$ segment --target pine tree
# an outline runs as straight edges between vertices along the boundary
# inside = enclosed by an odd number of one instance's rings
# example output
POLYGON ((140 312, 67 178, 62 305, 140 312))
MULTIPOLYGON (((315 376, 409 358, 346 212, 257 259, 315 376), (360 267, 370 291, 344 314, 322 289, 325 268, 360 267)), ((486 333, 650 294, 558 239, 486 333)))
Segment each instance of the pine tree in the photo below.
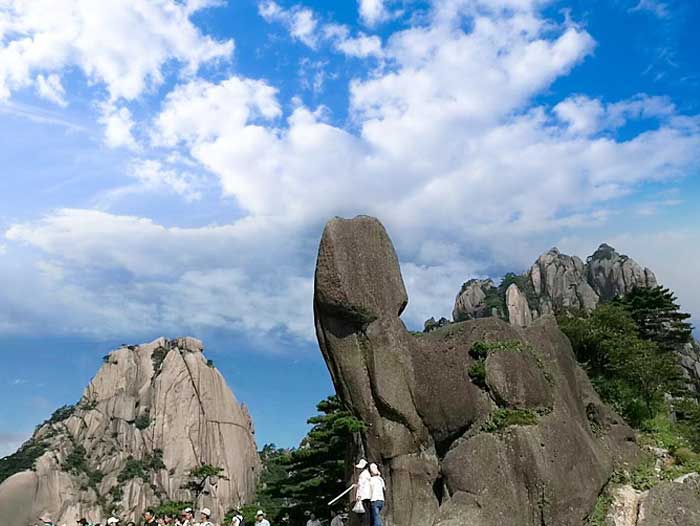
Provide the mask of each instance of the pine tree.
POLYGON ((692 325, 686 321, 690 318, 689 314, 681 312, 675 296, 669 289, 660 286, 652 288, 639 287, 623 297, 618 298, 613 302, 622 306, 627 310, 637 326, 640 337, 656 343, 660 350, 667 352, 676 351, 691 340, 692 330, 692 325))
POLYGON ((337 396, 331 396, 317 404, 319 414, 307 420, 312 427, 297 449, 284 451, 276 450, 267 460, 263 457, 266 467, 267 479, 258 492, 260 503, 266 502, 272 515, 276 515, 277 520, 288 514, 293 522, 301 521, 306 512, 312 512, 321 517, 328 514, 327 503, 345 489, 345 465, 346 453, 355 433, 363 429, 364 425, 347 411, 337 396))

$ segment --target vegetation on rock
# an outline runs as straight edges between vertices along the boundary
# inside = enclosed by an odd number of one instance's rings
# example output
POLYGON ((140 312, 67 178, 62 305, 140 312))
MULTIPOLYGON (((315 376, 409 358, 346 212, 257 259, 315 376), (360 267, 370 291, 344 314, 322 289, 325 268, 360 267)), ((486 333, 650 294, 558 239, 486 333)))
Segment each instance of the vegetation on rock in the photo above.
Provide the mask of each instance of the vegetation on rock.
POLYGON ((364 429, 364 424, 357 419, 347 410, 336 396, 331 396, 317 404, 319 414, 307 420, 312 427, 297 449, 289 450, 278 449, 271 445, 265 446, 261 452, 264 468, 259 489, 257 502, 243 510, 246 521, 253 519, 251 515, 258 506, 266 509, 273 522, 278 522, 285 516, 289 516, 292 523, 300 523, 308 510, 320 517, 327 512, 327 502, 344 490, 346 455, 356 433, 364 429))

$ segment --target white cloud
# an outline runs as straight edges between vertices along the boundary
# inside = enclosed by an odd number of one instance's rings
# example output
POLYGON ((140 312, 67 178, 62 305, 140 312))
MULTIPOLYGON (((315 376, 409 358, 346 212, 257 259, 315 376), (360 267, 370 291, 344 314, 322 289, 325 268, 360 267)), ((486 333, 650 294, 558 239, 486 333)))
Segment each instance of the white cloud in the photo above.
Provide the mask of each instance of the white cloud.
POLYGON ((639 0, 637 4, 629 10, 632 12, 649 12, 653 14, 659 18, 667 18, 670 14, 669 9, 667 4, 658 0, 639 0))
MULTIPOLYGON (((171 192, 180 196, 188 203, 200 200, 208 179, 189 170, 192 162, 172 155, 163 160, 151 159, 138 159, 132 160, 125 174, 136 181, 132 183, 111 189, 98 195, 94 200, 95 207, 100 210, 106 210, 110 209, 130 196, 147 193, 162 194, 166 192, 171 192)), ((195 165, 195 170, 200 170, 195 165)))
POLYGON ((288 10, 283 8, 275 2, 271 0, 266 0, 258 4, 258 10, 260 15, 268 22, 277 22, 283 24, 289 31, 292 37, 300 41, 311 48, 315 48, 317 44, 317 32, 318 22, 316 16, 312 10, 301 6, 295 6, 288 10))
MULTIPOLYGON (((145 128, 161 154, 192 160, 219 179, 223 193, 234 198, 243 216, 230 225, 196 228, 169 228, 142 217, 123 216, 84 210, 62 210, 38 221, 16 224, 7 231, 7 240, 39 250, 55 267, 45 267, 41 279, 51 294, 36 314, 68 327, 91 328, 114 332, 191 323, 266 332, 283 330, 300 337, 311 337, 311 280, 316 242, 323 222, 334 215, 374 214, 383 219, 399 250, 411 298, 406 318, 415 324, 431 315, 448 314, 460 282, 474 274, 484 274, 493 260, 510 269, 528 265, 536 255, 527 244, 533 239, 552 239, 568 228, 603 224, 615 214, 613 199, 633 193, 644 182, 675 180, 700 169, 700 130, 697 117, 681 115, 667 100, 642 95, 613 103, 580 96, 567 98, 558 105, 533 105, 533 100, 590 55, 596 44, 587 32, 567 21, 560 26, 538 14, 536 1, 511 0, 483 3, 464 0, 439 1, 428 22, 393 34, 382 48, 382 64, 350 85, 350 129, 330 124, 326 107, 311 108, 295 100, 288 115, 276 89, 267 82, 233 75, 217 82, 186 78, 165 98, 159 114, 145 128), (629 121, 650 118, 657 124, 647 131, 618 138, 613 131, 629 121)), ((164 176, 169 169, 163 160, 152 180, 175 188, 180 172, 164 176)), ((262 15, 276 20, 282 7, 268 2, 260 7, 262 15)), ((330 43, 344 35, 337 30, 328 37, 322 27, 317 34, 330 43)), ((32 318, 19 316, 0 322, 10 326, 32 318)))
POLYGON ((360 33, 355 37, 350 36, 350 31, 347 26, 335 24, 327 24, 323 26, 323 36, 332 43, 334 49, 348 56, 360 58, 364 58, 372 56, 381 57, 383 52, 381 39, 375 35, 370 36, 360 33))
POLYGON ((310 340, 313 336, 311 316, 312 279, 310 271, 298 276, 298 249, 290 237, 290 226, 279 221, 243 221, 229 226, 193 228, 166 228, 148 219, 93 211, 66 209, 35 223, 12 226, 5 235, 11 241, 40 248, 51 261, 41 263, 40 272, 0 272, 0 281, 16 308, 9 315, 18 317, 0 320, 8 324, 39 318, 51 326, 70 326, 73 331, 99 335, 144 334, 154 331, 176 332, 195 331, 205 328, 223 328, 261 333, 283 331, 296 337, 310 340), (108 276, 112 271, 124 274, 119 283, 111 283, 108 276), (14 286, 3 283, 9 274, 16 276, 14 286), (276 252, 285 255, 279 259, 269 257, 276 252))
POLYGON ((385 0, 359 0, 359 13, 360 17, 364 23, 370 26, 373 26, 382 21, 388 16, 385 4, 385 0))
POLYGON ((8 98, 12 92, 31 85, 37 74, 49 76, 36 77, 38 89, 42 91, 40 78, 44 78, 44 84, 56 92, 56 86, 46 82, 54 74, 71 67, 79 68, 90 82, 104 84, 111 99, 134 99, 149 87, 158 85, 163 81, 162 67, 168 60, 176 60, 184 65, 186 72, 194 73, 201 63, 216 59, 229 57, 233 49, 233 41, 217 42, 201 34, 188 18, 197 10, 209 6, 213 2, 190 2, 133 0, 128 2, 120 0, 64 0, 59 8, 54 0, 7 0, 0 5, 0 16, 3 20, 0 47, 0 99, 8 98))
POLYGON ((36 85, 38 94, 43 98, 52 102, 64 108, 67 104, 65 100, 65 91, 61 83, 60 77, 56 74, 51 74, 46 77, 40 74, 36 78, 36 85))
POLYGON ((630 120, 643 119, 665 119, 676 115, 676 110, 672 102, 667 97, 651 97, 642 94, 628 100, 615 103, 604 104, 599 100, 580 95, 570 97, 559 103, 552 109, 561 121, 566 123, 570 132, 576 134, 592 135, 600 131, 613 130, 620 128, 630 120))
POLYGON ((382 41, 377 35, 369 36, 361 32, 355 37, 351 36, 349 26, 332 23, 320 24, 317 15, 312 10, 296 5, 289 9, 284 9, 275 2, 270 0, 266 0, 258 5, 259 14, 268 22, 275 22, 280 23, 287 28, 292 38, 300 41, 312 49, 317 49, 321 43, 329 43, 333 49, 348 56, 357 58, 378 57, 382 55, 382 41))
POLYGON ((102 115, 99 122, 105 126, 104 139, 106 144, 111 148, 125 147, 132 150, 138 150, 138 145, 132 133, 134 126, 134 122, 130 110, 125 107, 117 107, 111 103, 106 103, 102 105, 102 115))
POLYGON ((136 179, 146 190, 158 190, 163 188, 167 188, 180 195, 188 201, 195 201, 201 199, 201 188, 203 184, 202 180, 191 173, 178 171, 168 167, 158 160, 140 160, 132 163, 128 174, 136 179))

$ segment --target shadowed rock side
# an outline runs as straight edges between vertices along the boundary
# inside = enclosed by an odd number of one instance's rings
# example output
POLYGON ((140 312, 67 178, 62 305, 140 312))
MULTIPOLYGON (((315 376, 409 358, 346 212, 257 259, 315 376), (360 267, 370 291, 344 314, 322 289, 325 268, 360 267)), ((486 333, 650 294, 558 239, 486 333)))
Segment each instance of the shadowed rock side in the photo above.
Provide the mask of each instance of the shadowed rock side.
POLYGON ((203 357, 201 341, 190 338, 171 340, 161 338, 149 344, 119 348, 105 358, 105 363, 85 391, 78 405, 59 421, 46 423, 38 428, 31 440, 46 450, 34 463, 34 470, 15 474, 0 485, 0 516, 17 526, 33 524, 40 513, 48 512, 58 524, 73 524, 83 515, 94 522, 102 522, 114 512, 126 519, 137 518, 146 507, 166 501, 197 501, 197 505, 211 507, 218 521, 231 506, 251 501, 254 497, 259 465, 251 420, 244 405, 239 405, 220 373, 203 357), (222 468, 222 475, 196 479, 202 490, 190 490, 190 471, 205 465, 222 468))
POLYGON ((452 324, 418 336, 409 333, 399 317, 408 301, 394 248, 382 225, 376 219, 362 216, 351 220, 335 219, 327 224, 321 241, 316 271, 314 308, 318 341, 339 395, 367 425, 360 445, 367 457, 382 464, 388 488, 386 522, 390 526, 434 525, 445 526, 580 526, 617 464, 635 459, 637 450, 631 429, 600 401, 583 371, 576 364, 569 342, 548 315, 522 330, 494 317, 452 324), (470 356, 476 342, 508 342, 483 356, 470 356), (483 366, 483 377, 470 376, 477 365, 483 366))

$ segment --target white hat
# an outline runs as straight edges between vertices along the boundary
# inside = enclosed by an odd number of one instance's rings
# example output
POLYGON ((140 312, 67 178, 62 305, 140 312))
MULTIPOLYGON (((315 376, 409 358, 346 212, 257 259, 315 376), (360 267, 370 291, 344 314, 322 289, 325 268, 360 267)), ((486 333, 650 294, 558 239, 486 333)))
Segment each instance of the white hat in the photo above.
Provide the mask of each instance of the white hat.
POLYGON ((256 514, 256 517, 261 516, 265 516, 265 512, 262 510, 258 510, 256 514))
POLYGON ((359 469, 364 469, 368 464, 367 460, 366 460, 363 458, 357 463, 355 467, 359 469))
POLYGON ((211 515, 211 510, 208 508, 202 508, 201 510, 201 514, 203 514, 210 518, 211 515))
POLYGON ((48 514, 44 514, 39 517, 39 519, 40 521, 46 523, 52 523, 52 521, 49 515, 48 514))
POLYGON ((183 513, 192 513, 192 508, 188 507, 183 510, 183 513))
POLYGON ((107 524, 117 524, 121 521, 119 519, 114 517, 109 517, 111 518, 107 519, 107 524))

